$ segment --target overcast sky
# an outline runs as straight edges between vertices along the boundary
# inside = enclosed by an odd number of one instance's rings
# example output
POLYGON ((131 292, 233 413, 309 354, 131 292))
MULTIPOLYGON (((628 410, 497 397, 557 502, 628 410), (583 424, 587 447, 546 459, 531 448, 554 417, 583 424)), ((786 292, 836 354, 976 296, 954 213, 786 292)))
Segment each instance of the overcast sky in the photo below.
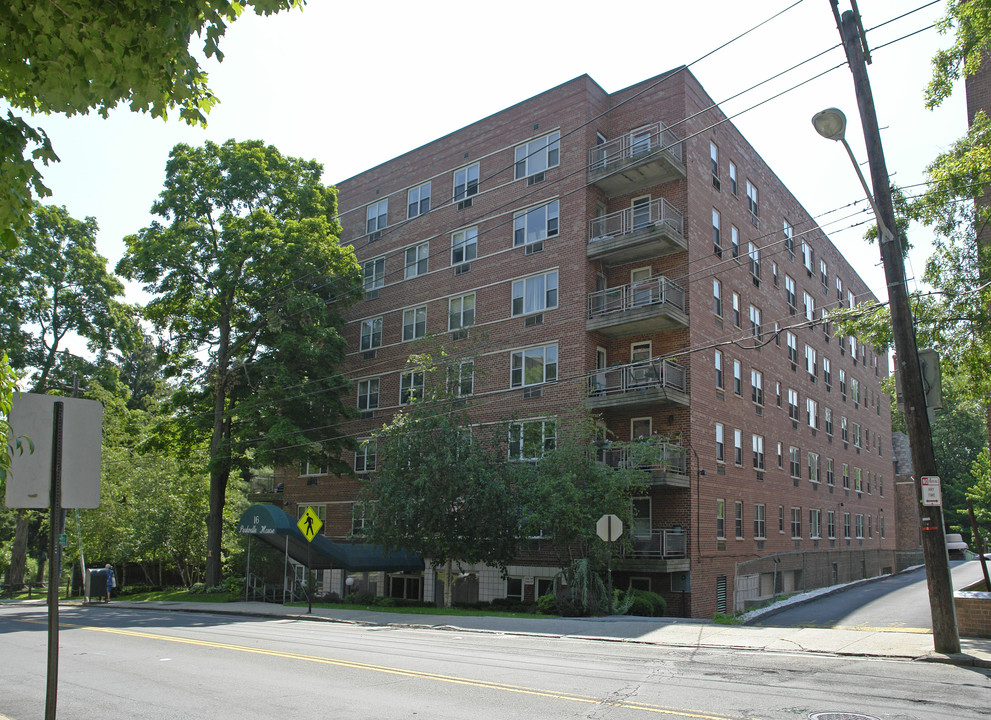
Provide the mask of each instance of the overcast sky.
MULTIPOLYGON (((311 0, 304 9, 268 18, 244 17, 232 25, 221 44, 226 60, 204 63, 221 104, 211 112, 207 130, 118 110, 111 117, 37 118, 51 137, 62 162, 44 172, 55 204, 66 205, 73 217, 95 216, 100 224, 99 249, 114 266, 123 253, 123 238, 150 223, 149 208, 161 189, 167 155, 175 143, 261 139, 288 154, 322 162, 327 183, 337 182, 586 72, 609 93, 686 63, 718 103, 826 50, 823 56, 722 106, 743 134, 814 217, 862 199, 862 191, 841 145, 819 138, 809 121, 816 111, 833 105, 844 110, 851 122, 847 135, 860 161, 867 162, 852 83, 828 0, 701 1, 682 3, 619 1, 602 5, 550 0, 480 4, 460 1, 348 3, 311 0), (738 41, 731 39, 780 12, 779 16, 738 41), (840 65, 816 80, 809 78, 840 65)), ((951 41, 928 27, 943 14, 945 1, 927 5, 923 0, 859 0, 874 63, 869 67, 889 171, 911 195, 932 158, 965 132, 966 117, 962 87, 935 113, 922 107, 933 52, 951 41)), ((865 250, 862 226, 851 228, 852 220, 826 225, 845 211, 821 219, 824 229, 879 296, 886 300, 876 245, 865 250)), ((922 274, 928 244, 924 229, 914 229, 909 277, 922 274)), ((849 9, 849 0, 840 0, 840 11, 849 9)))

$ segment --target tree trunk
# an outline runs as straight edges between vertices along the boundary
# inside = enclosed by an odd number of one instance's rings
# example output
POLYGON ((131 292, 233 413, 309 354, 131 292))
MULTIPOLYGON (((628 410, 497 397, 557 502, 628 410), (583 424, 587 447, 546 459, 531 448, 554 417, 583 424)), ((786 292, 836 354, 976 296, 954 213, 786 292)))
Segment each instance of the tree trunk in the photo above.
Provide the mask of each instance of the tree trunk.
POLYGON ((230 337, 231 330, 229 316, 224 314, 219 323, 219 343, 214 393, 214 424, 210 447, 210 472, 209 505, 207 524, 206 587, 218 586, 221 582, 222 556, 223 512, 230 471, 231 449, 229 443, 229 420, 227 416, 227 390, 230 337))
POLYGON ((447 559, 445 566, 444 601, 444 607, 448 608, 452 607, 453 586, 452 577, 452 559, 447 559))
POLYGON ((13 587, 18 588, 23 585, 26 566, 28 532, 30 519, 28 510, 22 508, 18 510, 10 564, 7 575, 7 583, 13 587))

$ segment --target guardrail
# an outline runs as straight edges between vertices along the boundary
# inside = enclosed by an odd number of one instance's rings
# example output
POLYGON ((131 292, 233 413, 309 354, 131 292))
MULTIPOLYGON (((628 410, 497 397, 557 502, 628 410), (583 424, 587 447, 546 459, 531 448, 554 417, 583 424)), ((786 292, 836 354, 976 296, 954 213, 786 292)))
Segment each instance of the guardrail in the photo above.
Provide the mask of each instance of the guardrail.
POLYGON ((649 279, 594 292, 588 294, 588 318, 594 318, 616 312, 667 303, 681 311, 685 312, 685 290, 678 284, 663 276, 657 276, 649 279))
POLYGON ((683 529, 677 528, 669 529, 652 529, 647 533, 632 531, 630 535, 632 549, 625 552, 625 557, 636 558, 680 559, 687 557, 687 534, 683 529))
POLYGON ((682 140, 662 122, 658 121, 650 125, 589 149, 588 154, 589 168, 593 170, 605 169, 642 157, 646 158, 653 154, 664 152, 676 158, 679 162, 683 161, 682 140))
POLYGON ((671 388, 684 392, 686 388, 686 369, 674 361, 657 358, 629 364, 617 366, 596 371, 590 378, 589 387, 589 395, 606 395, 662 387, 671 388))
POLYGON ((631 207, 589 220, 589 243, 621 236, 660 225, 666 226, 679 235, 683 235, 684 227, 684 217, 673 205, 663 198, 658 198, 648 203, 631 207))

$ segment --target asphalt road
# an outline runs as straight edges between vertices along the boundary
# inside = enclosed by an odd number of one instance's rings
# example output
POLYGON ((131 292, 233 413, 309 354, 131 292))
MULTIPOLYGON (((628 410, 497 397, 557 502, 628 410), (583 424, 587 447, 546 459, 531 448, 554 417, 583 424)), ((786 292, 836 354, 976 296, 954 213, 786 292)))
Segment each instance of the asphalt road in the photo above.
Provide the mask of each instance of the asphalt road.
MULTIPOLYGON (((423 629, 356 626, 291 620, 129 610, 110 606, 65 608, 60 635, 59 716, 63 718, 238 718, 345 718, 349 720, 505 718, 511 720, 582 718, 690 718, 698 720, 796 720, 817 712, 860 713, 884 720, 986 719, 991 671, 950 665, 809 654, 682 648, 587 640, 423 629)), ((44 716, 46 633, 44 607, 6 607, 0 613, 0 712, 15 720, 37 720, 44 716)))
MULTIPOLYGON (((792 606, 757 620, 753 625, 784 627, 825 627, 888 628, 931 633, 932 626, 925 572, 923 567, 913 571, 902 573, 870 582, 853 585, 843 591, 830 594, 814 600, 792 606)), ((954 588, 961 588, 983 578, 980 564, 977 560, 968 562, 952 562, 951 567, 954 588)))

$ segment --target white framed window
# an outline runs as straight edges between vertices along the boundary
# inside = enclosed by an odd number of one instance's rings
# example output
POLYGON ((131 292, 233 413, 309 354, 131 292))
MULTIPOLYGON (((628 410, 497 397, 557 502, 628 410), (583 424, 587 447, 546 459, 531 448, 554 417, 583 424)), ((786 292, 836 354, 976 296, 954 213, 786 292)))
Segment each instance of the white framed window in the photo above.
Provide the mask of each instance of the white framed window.
POLYGON ((556 131, 518 146, 515 150, 515 178, 519 179, 534 176, 560 164, 560 132, 556 131))
POLYGON ((355 473, 363 473, 372 472, 376 469, 377 459, 377 444, 375 440, 370 438, 359 441, 359 446, 355 453, 354 466, 355 473))
POLYGON ((761 540, 766 539, 766 530, 765 513, 766 509, 764 504, 754 504, 754 538, 757 540, 761 540))
POLYGON ((824 356, 822 359, 823 375, 824 382, 828 391, 831 387, 832 381, 831 364, 830 359, 824 356))
POLYGON ((405 256, 404 277, 408 280, 428 273, 429 255, 429 242, 424 242, 406 249, 405 256))
POLYGON ((850 484, 849 467, 847 463, 843 463, 841 466, 841 471, 842 485, 845 490, 849 490, 850 484))
POLYGON ((772 261, 771 265, 772 267, 772 280, 775 287, 779 287, 779 272, 778 265, 776 261, 772 261))
POLYGON ((735 513, 735 535, 736 539, 743 539, 743 529, 744 519, 743 521, 744 514, 743 501, 735 501, 734 505, 735 513))
POLYGON ((722 423, 715 423, 716 460, 721 463, 725 461, 724 427, 722 423))
POLYGON ((733 360, 733 370, 734 394, 741 396, 742 394, 742 363, 738 360, 733 360))
POLYGON ((764 437, 760 435, 754 434, 752 436, 752 454, 753 468, 759 471, 763 471, 765 468, 764 441, 764 437))
POLYGON ((741 467, 743 463, 743 456, 742 433, 741 429, 734 429, 734 464, 741 467))
POLYGON ((382 342, 383 317, 378 317, 361 321, 360 347, 361 351, 367 351, 375 349, 381 346, 382 342))
POLYGON ((790 259, 794 260, 794 251, 795 247, 794 242, 794 228, 787 220, 783 220, 783 226, 784 246, 788 254, 790 259))
POLYGON ((788 393, 789 417, 794 421, 798 421, 800 417, 799 412, 799 395, 796 390, 789 388, 788 393))
POLYGON ((722 256, 721 235, 721 221, 720 214, 716 209, 712 209, 712 234, 714 254, 720 257, 722 256))
POLYGON ((791 507, 791 535, 793 539, 801 539, 802 535, 801 525, 802 526, 801 508, 795 507, 791 507))
POLYGON ((455 171, 454 174, 454 201, 460 202, 472 197, 478 193, 479 185, 479 163, 475 163, 455 171))
POLYGON ((448 330, 452 331, 470 327, 474 325, 475 315, 475 294, 471 293, 449 299, 449 325, 448 330))
POLYGON ((715 387, 720 390, 724 389, 723 352, 717 349, 714 353, 715 383, 715 387))
POLYGON ((851 515, 847 512, 843 512, 844 536, 848 541, 851 537, 851 515))
POLYGON ((748 244, 748 254, 750 266, 750 270, 754 283, 758 285, 761 277, 760 256, 760 250, 758 246, 752 242, 748 244))
POLYGON ((753 337, 759 342, 762 338, 762 326, 761 321, 762 315, 760 309, 750 304, 749 309, 749 313, 752 337, 753 337))
POLYGON ((864 539, 864 531, 863 514, 858 513, 855 517, 856 525, 856 539, 864 539))
POLYGON ((819 265, 820 271, 820 281, 825 291, 828 287, 828 280, 827 265, 824 260, 820 259, 819 265))
POLYGON ((806 343, 805 350, 806 369, 811 379, 815 379, 817 372, 817 352, 815 348, 807 344, 806 343))
POLYGON ((426 305, 415 308, 410 308, 403 311, 403 341, 410 341, 425 336, 427 309, 426 305))
POLYGON ((400 405, 405 405, 413 400, 422 399, 424 390, 424 371, 406 371, 401 374, 400 393, 400 405))
POLYGON ((764 406, 764 399, 763 376, 762 372, 752 367, 751 374, 752 400, 756 405, 764 406))
POLYGON ((800 449, 794 446, 789 446, 789 467, 790 477, 800 479, 801 477, 801 472, 800 449))
POLYGON ((737 168, 734 162, 729 162, 729 168, 730 190, 733 194, 737 196, 738 192, 737 168))
POLYGON ((477 256, 477 247, 478 227, 472 227, 454 232, 451 237, 452 243, 451 265, 458 265, 474 260, 477 256))
POLYGON ((733 258, 738 258, 740 254, 740 237, 738 228, 734 225, 731 225, 731 253, 733 258))
POLYGON ((834 462, 833 458, 827 457, 825 461, 826 465, 826 481, 828 486, 835 486, 834 466, 834 462))
POLYGON ((843 300, 843 283, 841 278, 837 276, 835 282, 837 298, 838 302, 843 300))
POLYGON ((796 288, 794 279, 787 274, 785 276, 785 282, 786 300, 792 315, 795 313, 796 301, 796 288))
POLYGON ((801 247, 803 264, 810 278, 813 274, 813 263, 814 253, 812 247, 807 242, 803 241, 801 247))
POLYGON ((556 420, 552 419, 544 419, 509 423, 509 457, 514 460, 529 461, 538 460, 546 452, 553 451, 556 447, 556 420))
POLYGON ((714 143, 710 142, 710 165, 712 176, 712 185, 716 190, 720 190, 719 165, 718 152, 718 148, 714 143))
POLYGON ((467 360, 448 366, 448 389, 451 394, 457 397, 466 397, 473 394, 474 365, 474 360, 467 360))
POLYGON ((377 290, 385 286, 384 256, 363 262, 364 290, 367 292, 377 290))
POLYGON ((518 350, 511 353, 511 388, 527 387, 557 380, 558 346, 555 344, 518 350))
POLYGON ((755 226, 759 226, 759 211, 758 188, 748 180, 746 184, 747 204, 751 217, 751 221, 755 226))
POLYGON ((379 201, 369 204, 366 209, 366 233, 371 234, 382 230, 387 226, 388 206, 388 197, 379 201))
POLYGON ((514 247, 527 246, 542 242, 548 238, 557 236, 559 231, 559 202, 555 200, 548 203, 514 213, 514 247))
POLYGON ((300 475, 306 477, 320 476, 328 474, 329 470, 329 465, 326 459, 321 459, 317 460, 308 460, 300 464, 300 475))
POLYGON ((836 520, 835 511, 829 510, 827 513, 827 537, 831 540, 835 539, 836 535, 836 520))
POLYGON ((810 533, 810 539, 820 539, 821 535, 821 510, 817 509, 809 509, 810 533))
POLYGON ((716 499, 716 537, 721 540, 725 539, 725 501, 722 499, 716 499))
POLYGON ((431 184, 429 181, 419 186, 408 190, 408 200, 407 204, 408 212, 408 219, 425 213, 430 210, 431 184))
POLYGON ((803 300, 805 315, 806 319, 811 322, 814 321, 814 315, 815 307, 814 298, 807 292, 803 291, 803 300))
POLYGON ((807 457, 808 461, 807 465, 808 469, 808 481, 815 483, 820 483, 820 477, 819 456, 817 453, 809 452, 807 457))
POLYGON ((366 503, 358 502, 352 503, 352 514, 351 537, 361 537, 365 535, 370 528, 370 518, 366 503))
POLYGON ((832 436, 833 434, 833 421, 832 410, 828 407, 824 407, 823 411, 824 417, 825 431, 827 435, 832 436))
POLYGON ((549 272, 513 281, 512 286, 512 316, 526 315, 556 308, 558 303, 558 271, 549 272))
POLYGON ((732 299, 733 323, 736 328, 741 327, 741 320, 740 297, 738 293, 732 292, 732 299))
POLYGON ((713 281, 713 311, 716 316, 722 317, 722 302, 721 281, 714 278, 713 281))
POLYGON ((357 406, 359 410, 364 411, 373 410, 379 407, 379 402, 380 378, 367 378, 369 379, 360 380, 357 385, 357 406))
POLYGON ((790 331, 786 331, 786 343, 788 351, 788 356, 791 363, 797 365, 798 361, 797 344, 797 337, 790 331))

